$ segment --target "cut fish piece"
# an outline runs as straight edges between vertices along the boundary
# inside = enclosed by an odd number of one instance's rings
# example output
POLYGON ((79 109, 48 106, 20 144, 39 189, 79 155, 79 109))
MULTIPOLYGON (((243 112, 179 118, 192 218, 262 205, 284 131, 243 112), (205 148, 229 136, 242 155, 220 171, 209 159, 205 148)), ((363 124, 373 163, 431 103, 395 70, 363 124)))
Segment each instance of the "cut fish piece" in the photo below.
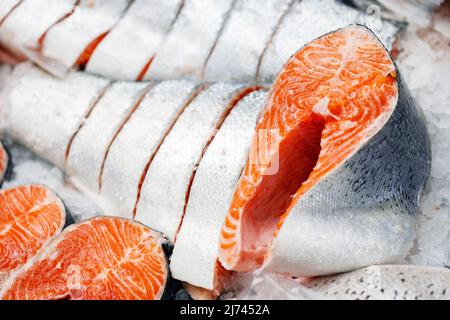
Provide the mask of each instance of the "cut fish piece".
MULTIPOLYGON (((42 49, 42 54, 46 60, 50 60, 53 64, 58 65, 62 68, 70 69, 76 64, 83 66, 88 62, 91 55, 97 46, 120 19, 130 4, 130 0, 81 0, 75 11, 68 17, 53 27, 46 35, 42 49)), ((47 61, 40 64, 44 67, 47 61)))
POLYGON ((37 68, 25 64, 17 67, 10 83, 10 89, 4 89, 9 92, 2 103, 2 111, 8 134, 18 142, 31 149, 38 155, 64 170, 65 164, 65 155, 67 146, 71 138, 103 91, 110 81, 86 74, 74 72, 68 74, 64 81, 53 77, 37 68))
POLYGON ((349 26, 316 39, 297 52, 286 64, 272 88, 262 117, 257 126, 247 164, 236 188, 227 218, 221 232, 220 259, 225 268, 240 271, 253 270, 262 266, 268 270, 298 276, 311 276, 341 272, 373 264, 397 263, 406 256, 413 244, 414 234, 414 218, 418 205, 419 194, 430 172, 430 143, 424 119, 384 47, 367 27, 349 26))
POLYGON ((425 266, 403 265, 382 265, 378 266, 371 266, 351 272, 332 276, 309 279, 303 284, 306 286, 328 298, 335 299, 386 300, 448 300, 450 297, 450 270, 443 268, 425 266))
POLYGON ((289 7, 290 0, 275 1, 271 0, 237 0, 233 10, 216 45, 209 60, 205 70, 205 80, 235 81, 248 82, 254 81, 259 59, 264 50, 266 43, 270 41, 271 36, 277 25, 280 18, 289 7))
POLYGON ((218 292, 220 288, 219 282, 216 276, 216 266, 218 254, 219 238, 220 229, 228 211, 235 187, 246 161, 248 148, 256 125, 257 117, 266 97, 266 91, 256 91, 243 98, 233 109, 227 117, 205 153, 196 171, 182 224, 180 229, 172 256, 170 266, 172 274, 175 278, 189 283, 193 285, 218 292))
POLYGON ((390 49, 399 28, 393 24, 384 22, 381 20, 358 11, 348 6, 337 0, 304 0, 297 1, 291 6, 290 11, 284 18, 275 35, 262 58, 257 80, 259 82, 272 82, 276 77, 284 64, 294 52, 296 52, 301 46, 323 34, 336 29, 344 27, 350 24, 359 23, 367 26, 373 30, 375 34, 379 37, 384 45, 390 49))
POLYGON ((136 220, 148 225, 164 234, 169 240, 174 241, 183 216, 186 201, 189 197, 189 189, 197 163, 220 125, 236 102, 248 92, 248 88, 241 85, 217 83, 213 84, 195 98, 181 115, 168 135, 150 164, 147 174, 144 178, 140 195, 136 208, 136 220))
POLYGON ((28 185, 0 191, 0 288, 2 288, 4 283, 8 280, 13 273, 26 263, 58 234, 62 229, 66 222, 66 214, 64 206, 62 202, 55 193, 45 187, 38 185, 28 185))
POLYGON ((161 246, 163 240, 159 234, 140 224, 124 219, 109 217, 97 217, 68 227, 43 250, 39 255, 32 259, 22 268, 11 277, 0 290, 0 297, 5 300, 77 299, 82 300, 122 300, 141 299, 152 300, 161 298, 168 277, 167 262, 161 246))
POLYGON ((218 36, 223 26, 232 7, 233 0, 210 1, 198 0, 190 0, 185 3, 183 9, 169 34, 158 51, 144 79, 170 79, 175 77, 186 77, 198 79, 202 77, 203 68, 218 36))
POLYGON ((73 138, 72 144, 68 147, 66 156, 67 162, 66 171, 78 180, 84 186, 88 188, 91 192, 98 193, 99 189, 99 177, 104 157, 107 151, 110 142, 126 117, 131 111, 137 102, 142 96, 147 85, 146 83, 116 82, 110 87, 96 104, 88 118, 82 125, 73 138))
POLYGON ((55 22, 70 12, 75 4, 76 0, 68 0, 64 1, 58 0, 29 0, 22 1, 18 7, 14 9, 3 22, 0 27, 0 43, 15 53, 27 56, 27 50, 37 50, 39 46, 39 40, 55 22))
POLYGON ((125 15, 118 24, 98 46, 94 52, 86 68, 87 71, 103 75, 107 77, 131 80, 136 80, 139 76, 141 72, 145 72, 146 65, 150 63, 153 56, 157 51, 163 39, 170 28, 176 16, 182 1, 178 0, 168 0, 164 1, 152 0, 136 0, 125 15))
MULTIPOLYGON (((100 177, 101 181, 101 194, 110 200, 122 215, 132 218, 138 192, 141 182, 141 176, 146 167, 147 163, 183 109, 185 103, 196 89, 196 84, 191 82, 170 80, 156 84, 146 95, 140 103, 137 109, 125 124, 120 132, 112 143, 104 161, 104 169, 100 177)), ((157 230, 152 224, 147 225, 157 230)))
POLYGON ((3 0, 1 5, 0 8, 0 25, 1 25, 5 18, 10 14, 11 14, 14 9, 19 5, 22 0, 3 0))
POLYGON ((2 185, 4 180, 8 178, 8 174, 12 168, 11 169, 12 164, 10 156, 7 150, 3 145, 4 144, 0 142, 0 186, 2 185))
MULTIPOLYGON (((306 42, 323 33, 353 23, 359 23, 370 26, 389 48, 400 30, 398 25, 358 11, 337 0, 270 0, 258 1, 224 0, 218 1, 188 0, 145 1, 141 0, 69 0, 57 2, 61 5, 73 1, 81 2, 76 10, 70 10, 43 31, 49 31, 39 38, 44 50, 26 52, 28 58, 60 78, 72 67, 87 67, 87 71, 115 79, 171 79, 185 77, 203 81, 207 65, 206 79, 213 81, 234 80, 242 81, 272 82, 290 55, 306 42)), ((14 39, 14 33, 34 33, 35 20, 41 22, 40 7, 22 22, 20 27, 13 26, 6 31, 7 39, 14 39)), ((13 52, 19 51, 21 43, 9 42, 3 46, 13 52)), ((33 0, 43 7, 53 0, 33 0)))

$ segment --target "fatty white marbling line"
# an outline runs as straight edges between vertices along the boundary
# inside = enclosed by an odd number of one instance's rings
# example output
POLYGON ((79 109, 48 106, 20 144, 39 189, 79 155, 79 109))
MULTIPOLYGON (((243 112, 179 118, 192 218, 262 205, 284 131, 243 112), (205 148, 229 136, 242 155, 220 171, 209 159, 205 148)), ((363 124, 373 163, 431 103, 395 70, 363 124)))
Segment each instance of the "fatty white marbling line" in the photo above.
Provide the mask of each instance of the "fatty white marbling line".
MULTIPOLYGON (((29 148, 43 158, 51 162, 60 168, 64 169, 66 148, 73 134, 84 120, 86 114, 103 90, 109 84, 108 80, 76 72, 70 72, 63 81, 55 78, 35 67, 30 67, 17 79, 12 81, 8 94, 2 100, 2 110, 7 132, 13 139, 29 148)), ((20 72, 18 67, 16 72, 20 72)))
MULTIPOLYGON (((72 68, 79 57, 88 45, 99 36, 111 29, 119 20, 129 4, 129 0, 98 0, 94 1, 88 0, 81 0, 80 4, 76 8, 72 15, 62 21, 50 29, 46 36, 43 44, 42 55, 64 68, 68 69, 72 68)), ((36 13, 31 14, 36 16, 36 13)))
MULTIPOLYGON (((26 51, 38 49, 38 42, 40 38, 48 29, 51 26, 61 18, 72 10, 76 0, 28 0, 21 3, 4 21, 0 27, 0 43, 11 50, 20 55, 26 55, 26 51)), ((3 6, 3 2, 0 6, 3 6)))
POLYGON ((266 97, 266 91, 256 91, 243 98, 233 109, 226 119, 214 138, 197 168, 186 210, 171 259, 170 268, 174 278, 187 282, 193 285, 212 290, 216 289, 216 263, 218 255, 219 237, 220 230, 229 208, 235 187, 246 161, 250 141, 255 129, 257 118, 266 97))
POLYGON ((74 138, 68 156, 66 167, 67 173, 78 178, 92 193, 98 193, 99 189, 99 176, 104 156, 107 150, 109 144, 124 119, 133 107, 143 90, 148 84, 144 83, 122 82, 117 82, 112 85, 98 102, 87 119, 74 138))
POLYGON ((155 57, 144 79, 169 79, 175 77, 184 77, 198 79, 202 76, 202 70, 205 62, 218 36, 233 2, 233 0, 210 1, 200 0, 188 0, 185 4, 177 20, 174 24, 172 29, 162 44, 161 48, 157 52, 155 57))
POLYGON ((179 118, 161 146, 150 166, 142 187, 141 197, 137 207, 136 216, 137 220, 165 234, 169 240, 174 241, 183 214, 187 192, 190 183, 190 179, 198 159, 211 136, 213 135, 217 124, 229 106, 230 101, 243 86, 236 84, 214 83, 195 98, 179 118))
POLYGON ((288 8, 291 0, 274 1, 270 0, 237 0, 237 1, 213 52, 209 60, 205 70, 205 80, 210 80, 252 82, 256 73, 259 59, 271 37, 278 23, 281 16, 288 8))
POLYGON ((160 44, 169 30, 175 18, 181 4, 181 0, 167 0, 163 1, 155 0, 135 0, 123 18, 118 24, 98 46, 94 52, 86 68, 87 71, 103 75, 107 77, 124 79, 129 80, 136 80, 139 74, 152 57, 158 51, 160 44))
MULTIPOLYGON (((128 217, 132 217, 141 175, 148 161, 171 125, 176 119, 185 102, 196 87, 196 83, 182 80, 168 80, 155 85, 145 96, 138 107, 112 144, 104 164, 101 195, 109 199, 121 214, 128 217)), ((154 213, 160 220, 166 213, 159 209, 154 213)), ((148 226, 159 231, 155 224, 145 224, 148 226)))

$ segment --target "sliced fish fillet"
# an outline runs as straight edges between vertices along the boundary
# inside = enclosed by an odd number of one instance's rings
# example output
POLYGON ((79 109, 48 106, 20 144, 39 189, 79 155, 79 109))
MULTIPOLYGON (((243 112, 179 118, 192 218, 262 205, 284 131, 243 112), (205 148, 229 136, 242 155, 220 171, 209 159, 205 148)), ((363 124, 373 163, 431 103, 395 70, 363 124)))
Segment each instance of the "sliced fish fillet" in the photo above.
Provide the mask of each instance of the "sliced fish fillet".
POLYGON ((126 14, 117 25, 97 47, 87 65, 86 70, 95 73, 112 78, 117 78, 131 80, 135 80, 139 77, 141 73, 145 73, 145 69, 151 62, 152 58, 158 49, 167 32, 169 31, 178 11, 182 1, 178 0, 167 0, 163 1, 153 0, 135 0, 126 14))
POLYGON ((182 224, 177 239, 171 259, 170 267, 173 277, 196 286, 213 290, 219 289, 219 279, 215 273, 220 273, 220 269, 216 270, 220 229, 228 211, 235 187, 246 161, 248 148, 256 125, 257 117, 266 97, 266 91, 256 91, 241 99, 227 117, 206 151, 196 171, 182 224))
POLYGON ((233 98, 242 95, 242 91, 247 89, 241 85, 225 84, 213 84, 198 95, 180 116, 173 128, 167 136, 152 161, 143 182, 140 197, 136 209, 136 219, 141 222, 165 234, 170 240, 174 242, 183 214, 186 200, 189 196, 189 189, 193 173, 200 157, 208 145, 208 141, 212 138, 218 125, 226 116, 233 106, 233 98), (159 214, 164 211, 163 215, 159 214))
POLYGON ((390 50, 395 38, 398 28, 395 24, 386 23, 376 17, 371 17, 343 4, 343 3, 337 0, 303 0, 301 1, 296 1, 282 21, 279 27, 262 59, 257 81, 262 82, 266 82, 271 81, 276 78, 286 60, 304 44, 305 44, 321 35, 333 30, 355 23, 366 25, 377 35, 385 46, 390 50))
MULTIPOLYGON (((152 87, 139 104, 136 110, 125 124, 116 138, 112 143, 104 161, 104 168, 101 178, 101 195, 112 201, 117 211, 126 216, 132 218, 133 212, 141 182, 141 176, 153 154, 170 128, 177 119, 179 113, 183 110, 184 104, 195 90, 196 84, 192 82, 171 80, 162 82, 152 87)), ((154 229, 160 231, 154 225, 146 224, 154 229)))
POLYGON ((347 273, 332 276, 309 279, 302 284, 330 299, 389 300, 448 300, 450 297, 450 270, 443 268, 424 266, 402 265, 382 265, 378 266, 372 266, 347 273))
POLYGON ((13 273, 25 264, 57 235, 61 231, 65 224, 66 220, 66 214, 64 206, 62 202, 55 193, 45 187, 38 185, 27 185, 0 191, 0 288, 4 287, 4 284, 9 281, 13 273))
POLYGON ((196 0, 185 1, 184 6, 178 18, 175 22, 172 29, 157 52, 144 79, 170 79, 176 77, 186 77, 196 79, 200 79, 202 76, 204 65, 227 18, 232 6, 233 0, 212 1, 196 0))
POLYGON ((97 217, 68 227, 43 250, 39 255, 32 259, 22 268, 11 277, 0 290, 0 297, 5 300, 32 300, 55 299, 100 300, 152 300, 161 298, 168 276, 167 262, 161 246, 162 239, 159 234, 140 224, 124 219, 109 217, 97 217))
POLYGON ((288 61, 272 87, 263 115, 257 126, 247 164, 237 186, 221 234, 220 261, 227 270, 247 271, 262 267, 272 271, 297 276, 312 276, 342 272, 373 264, 399 263, 405 257, 413 245, 415 216, 419 194, 430 172, 430 143, 424 120, 388 53, 376 37, 365 27, 353 25, 325 35, 307 44, 288 61))
POLYGON ((257 71, 259 59, 263 52, 266 45, 270 40, 271 36, 275 29, 280 18, 289 7, 290 0, 275 1, 271 0, 237 0, 233 10, 228 20, 205 69, 205 80, 235 81, 248 82, 252 82, 257 71))
MULTIPOLYGON (((4 20, 0 27, 0 43, 12 51, 17 54, 26 56, 28 51, 38 49, 40 39, 49 29, 54 24, 72 10, 76 2, 75 0, 27 0, 20 3, 4 20)), ((0 7, 6 6, 9 8, 8 3, 3 4, 3 0, 0 7)))
MULTIPOLYGON (((122 16, 130 4, 130 0, 81 0, 73 14, 54 26, 47 34, 44 41, 42 51, 42 56, 62 69, 69 69, 78 64, 84 66, 89 60, 92 54, 98 45, 119 20, 122 16)), ((45 66, 52 63, 43 61, 41 65, 45 66)))
POLYGON ((64 169, 66 148, 73 134, 83 121, 86 115, 110 81, 89 75, 73 72, 67 75, 64 81, 53 77, 37 68, 23 64, 15 69, 14 74, 8 88, 3 92, 8 92, 1 102, 1 110, 8 134, 18 142, 29 148, 43 158, 64 169))
POLYGON ((110 142, 120 127, 123 121, 133 108, 142 95, 147 85, 146 83, 120 82, 116 82, 109 87, 101 98, 99 99, 86 120, 78 130, 73 134, 71 143, 66 151, 66 172, 79 180, 82 186, 87 188, 94 193, 98 193, 99 189, 99 177, 104 157, 110 142))

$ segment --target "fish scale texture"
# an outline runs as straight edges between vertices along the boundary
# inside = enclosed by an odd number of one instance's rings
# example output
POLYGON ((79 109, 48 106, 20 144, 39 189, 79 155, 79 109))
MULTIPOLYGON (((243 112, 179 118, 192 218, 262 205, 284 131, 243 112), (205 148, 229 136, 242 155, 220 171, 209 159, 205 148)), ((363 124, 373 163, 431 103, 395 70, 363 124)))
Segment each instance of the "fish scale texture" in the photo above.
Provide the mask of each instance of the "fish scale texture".
POLYGON ((218 36, 222 26, 225 22, 228 14, 233 2, 232 0, 210 1, 198 0, 191 0, 185 2, 184 6, 178 18, 175 22, 171 30, 157 51, 154 59, 144 79, 170 79, 177 76, 198 79, 202 77, 203 70, 205 62, 218 36))
POLYGON ((275 1, 245 0, 238 0, 236 3, 228 21, 207 64, 205 72, 205 80, 209 80, 253 82, 258 66, 259 58, 263 53, 264 49, 275 29, 280 17, 288 7, 290 0, 275 1))
POLYGON ((216 269, 217 251, 219 244, 219 234, 222 222, 228 211, 229 205, 237 182, 244 166, 251 138, 255 128, 258 115, 266 98, 266 91, 256 91, 243 98, 233 109, 214 138, 198 166, 191 190, 191 194, 187 204, 186 211, 172 256, 170 265, 173 276, 176 278, 194 285, 212 290, 217 289, 216 269), (185 268, 186 264, 192 268, 185 268))
POLYGON ((33 150, 36 154, 53 163, 61 169, 65 168, 65 151, 72 135, 83 121, 85 116, 104 88, 108 85, 109 81, 94 76, 81 73, 70 73, 63 81, 53 77, 37 68, 33 68, 25 64, 17 67, 10 83, 10 89, 6 89, 9 94, 2 102, 2 107, 0 111, 3 115, 8 132, 12 136, 19 142, 33 150))
POLYGON ((415 217, 418 206, 419 195, 430 173, 431 157, 429 138, 422 113, 416 105, 402 79, 399 75, 398 82, 399 94, 396 108, 384 127, 340 166, 328 174, 308 191, 297 203, 291 211, 274 242, 269 260, 265 265, 268 270, 299 275, 318 275, 346 271, 373 264, 388 263, 396 263, 404 259, 412 247, 415 236, 415 217))
POLYGON ((36 50, 38 47, 38 42, 41 36, 55 23, 63 16, 72 10, 75 0, 68 0, 64 1, 56 0, 45 0, 46 10, 41 10, 43 3, 41 0, 30 0, 28 1, 22 1, 9 15, 3 22, 0 27, 0 43, 4 46, 9 48, 16 53, 20 55, 26 54, 27 50, 36 50))
POLYGON ((101 178, 102 184, 101 194, 111 201, 113 206, 124 216, 133 218, 133 209, 136 202, 140 180, 147 163, 159 145, 172 124, 177 118, 182 109, 185 102, 196 88, 196 83, 180 80, 169 80, 154 84, 147 93, 138 106, 136 110, 126 122, 116 138, 112 143, 110 150, 104 162, 104 172, 101 178))
POLYGON ((92 71, 106 77, 135 80, 145 65, 157 51, 160 45, 170 28, 181 2, 180 0, 151 1, 145 0, 136 0, 118 24, 99 45, 94 52, 86 68, 88 72, 92 71))
POLYGON ((54 59, 67 70, 72 67, 88 45, 95 39, 104 33, 109 31, 119 20, 129 4, 129 0, 97 0, 93 2, 89 0, 81 0, 74 13, 53 27, 46 36, 43 46, 43 56, 47 58, 54 59), (70 39, 70 41, 64 41, 64 45, 61 45, 62 39, 70 39))
POLYGON ((147 225, 151 226, 165 234, 171 241, 175 239, 183 214, 187 194, 190 184, 190 180, 198 160, 207 145, 208 140, 215 134, 216 126, 223 118, 229 107, 229 103, 238 92, 244 88, 241 84, 216 83, 207 88, 194 99, 180 116, 170 132, 150 165, 148 173, 142 186, 142 195, 137 207, 136 219, 147 225), (164 212, 164 215, 159 215, 158 212, 164 212))
POLYGON ((109 143, 125 117, 131 110, 138 99, 142 94, 147 84, 143 83, 138 84, 130 82, 116 82, 109 87, 101 98, 97 102, 92 111, 78 132, 74 133, 73 141, 68 154, 66 167, 67 173, 76 177, 81 180, 83 184, 96 194, 99 190, 99 177, 104 155, 109 143))

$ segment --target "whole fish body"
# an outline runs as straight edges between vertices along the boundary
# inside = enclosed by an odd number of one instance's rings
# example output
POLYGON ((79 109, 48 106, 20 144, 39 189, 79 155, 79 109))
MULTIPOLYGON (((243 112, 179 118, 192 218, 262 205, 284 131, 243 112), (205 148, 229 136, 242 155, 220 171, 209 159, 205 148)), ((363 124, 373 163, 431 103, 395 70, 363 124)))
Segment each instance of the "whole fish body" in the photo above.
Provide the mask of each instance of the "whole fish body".
POLYGON ((288 61, 269 93, 259 87, 225 83, 201 84, 186 80, 134 83, 122 81, 113 82, 84 73, 71 72, 61 81, 34 67, 19 65, 1 95, 0 108, 6 133, 44 158, 73 175, 79 184, 104 201, 107 212, 134 219, 162 232, 176 244, 170 268, 176 278, 210 290, 218 289, 223 271, 216 261, 219 253, 223 267, 233 270, 246 270, 262 266, 269 270, 296 276, 329 274, 351 270, 371 264, 399 262, 408 252, 414 238, 414 218, 418 203, 418 195, 429 173, 430 153, 428 136, 422 116, 384 47, 370 31, 360 26, 351 26, 328 34, 309 43, 288 61), (248 165, 264 169, 278 147, 278 168, 251 186, 255 177, 249 174, 248 165), (235 237, 236 251, 229 250, 227 235, 239 204, 246 210, 256 208, 254 217, 246 215, 237 218, 235 237), (353 85, 355 94, 348 93, 347 104, 341 104, 342 94, 353 85), (324 175, 313 168, 329 168, 324 163, 332 166, 324 175), (338 82, 339 75, 354 82, 338 82), (309 92, 317 84, 321 90, 309 92), (306 181, 311 174, 316 180, 306 181), (323 75, 332 80, 320 80, 323 75))
POLYGON ((132 80, 172 79, 184 77, 196 80, 251 82, 272 82, 284 63, 300 46, 326 32, 354 23, 369 25, 387 47, 391 48, 400 27, 391 23, 358 11, 336 0, 266 0, 262 1, 234 0, 215 1, 209 0, 164 1, 152 0, 95 0, 28 0, 23 2, 3 1, 0 5, 0 45, 19 55, 30 59, 56 75, 63 76, 72 67, 84 68, 88 71, 111 79, 132 80))

